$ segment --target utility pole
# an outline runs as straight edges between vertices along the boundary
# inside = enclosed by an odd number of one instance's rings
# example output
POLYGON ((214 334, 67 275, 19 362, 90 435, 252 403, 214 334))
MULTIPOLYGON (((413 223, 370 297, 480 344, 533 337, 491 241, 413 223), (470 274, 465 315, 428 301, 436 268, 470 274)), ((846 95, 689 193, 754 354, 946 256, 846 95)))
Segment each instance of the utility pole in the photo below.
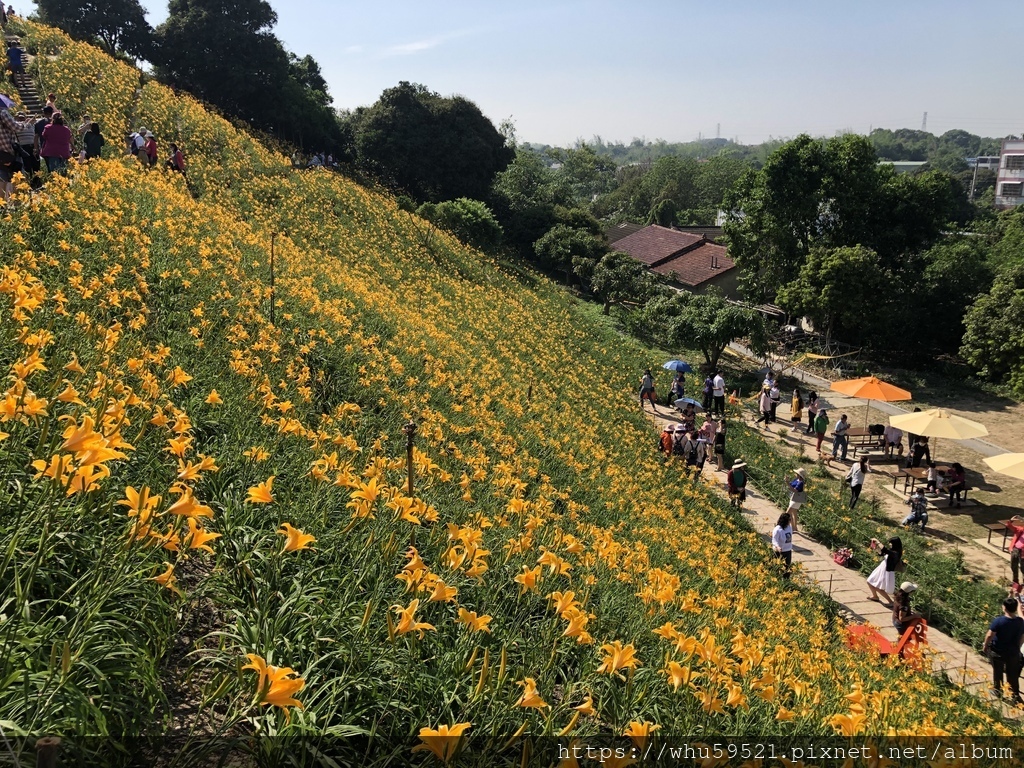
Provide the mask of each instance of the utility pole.
POLYGON ((971 183, 969 195, 969 200, 973 201, 975 196, 975 190, 978 172, 978 170, 980 163, 980 155, 975 160, 974 170, 971 183))
POLYGON ((717 122, 716 127, 716 139, 720 139, 721 137, 721 124, 717 122))
POLYGON ((923 115, 921 130, 923 132, 927 132, 927 121, 928 113, 926 110, 923 115))

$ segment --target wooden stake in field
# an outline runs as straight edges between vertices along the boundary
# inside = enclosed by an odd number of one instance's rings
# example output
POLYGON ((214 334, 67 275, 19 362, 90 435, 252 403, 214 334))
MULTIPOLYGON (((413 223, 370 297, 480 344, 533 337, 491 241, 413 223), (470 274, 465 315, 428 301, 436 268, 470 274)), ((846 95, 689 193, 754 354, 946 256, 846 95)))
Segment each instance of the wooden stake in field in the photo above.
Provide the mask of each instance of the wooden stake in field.
POLYGON ((407 493, 410 498, 413 498, 414 486, 414 478, 413 455, 414 438, 417 431, 417 425, 411 420, 401 428, 407 439, 407 456, 408 484, 407 493))

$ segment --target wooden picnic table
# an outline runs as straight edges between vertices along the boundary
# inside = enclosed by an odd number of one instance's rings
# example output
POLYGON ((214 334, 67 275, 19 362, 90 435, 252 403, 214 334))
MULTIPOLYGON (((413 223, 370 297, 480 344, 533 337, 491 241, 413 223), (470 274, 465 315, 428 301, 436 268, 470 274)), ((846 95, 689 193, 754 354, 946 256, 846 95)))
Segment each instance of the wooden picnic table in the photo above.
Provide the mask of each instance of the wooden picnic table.
POLYGON ((1001 550, 1006 551, 1007 547, 1007 537, 1015 530, 1011 526, 1011 519, 1006 519, 993 523, 989 523, 984 526, 988 531, 988 544, 991 544, 991 540, 993 532, 1000 532, 1002 535, 1001 550))
MULTIPOLYGON (((912 467, 901 470, 893 474, 893 488, 896 489, 896 484, 899 479, 903 479, 904 483, 903 494, 912 493, 916 486, 916 482, 926 482, 928 469, 921 467, 914 468, 912 467)), ((948 472, 952 468, 948 466, 936 466, 938 472, 948 472)))
MULTIPOLYGON (((870 429, 865 427, 850 427, 846 433, 848 440, 848 447, 853 448, 855 457, 860 448, 871 447, 877 446, 879 442, 880 436, 871 434, 870 429)), ((835 434, 833 430, 833 439, 835 434)))

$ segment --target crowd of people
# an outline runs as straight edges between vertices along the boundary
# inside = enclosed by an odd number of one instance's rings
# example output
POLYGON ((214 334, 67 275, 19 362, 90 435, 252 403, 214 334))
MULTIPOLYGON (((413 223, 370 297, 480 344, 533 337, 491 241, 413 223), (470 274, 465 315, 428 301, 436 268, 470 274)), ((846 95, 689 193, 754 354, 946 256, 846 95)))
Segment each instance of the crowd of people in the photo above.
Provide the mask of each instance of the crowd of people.
MULTIPOLYGON (((667 459, 682 457, 685 466, 700 470, 712 454, 720 471, 725 461, 725 380, 718 371, 704 379, 701 404, 685 396, 685 376, 680 372, 674 376, 668 392, 668 405, 675 405, 678 422, 665 425, 657 446, 667 459), (698 428, 700 409, 707 414, 698 428)), ((927 493, 948 496, 949 504, 958 504, 966 487, 965 471, 958 462, 942 472, 932 460, 927 436, 909 435, 890 425, 872 425, 868 433, 886 458, 896 458, 902 467, 927 467, 926 483, 914 489, 905 504, 910 508, 900 525, 923 532, 929 521, 927 493), (910 449, 905 450, 905 437, 910 449)), ((1020 703, 1019 678, 1024 665, 1021 647, 1024 642, 1024 618, 1020 617, 1021 567, 1024 556, 1024 517, 1018 516, 1011 521, 1010 559, 1013 578, 1009 597, 1004 603, 1004 615, 993 620, 984 644, 993 669, 993 690, 1001 694, 1005 680, 1015 702, 1020 703)), ((902 539, 895 535, 884 544, 872 538, 871 549, 879 555, 879 562, 867 579, 869 598, 890 608, 892 627, 902 635, 923 617, 913 609, 912 600, 920 586, 909 580, 897 581, 897 575, 905 571, 902 539)), ((828 430, 832 429, 831 457, 846 462, 851 428, 848 413, 831 422, 825 404, 813 390, 805 396, 796 388, 791 397, 790 422, 816 438, 819 454, 828 430)), ((779 517, 770 535, 771 548, 784 578, 790 577, 800 509, 807 502, 806 471, 799 467, 787 480, 790 504, 779 517)), ((759 415, 754 425, 767 429, 779 420, 777 411, 782 399, 779 385, 770 371, 757 397, 759 415)), ((740 507, 747 498, 747 464, 737 458, 725 475, 730 505, 740 507)), ((851 490, 849 508, 857 507, 867 475, 873 473, 868 457, 862 456, 852 461, 844 479, 851 490)), ((648 401, 655 412, 659 411, 654 378, 648 369, 641 378, 640 401, 644 410, 648 401)))
MULTIPOLYGON (((73 157, 82 163, 101 157, 107 142, 101 131, 101 126, 86 113, 76 127, 59 107, 57 93, 47 93, 46 102, 38 116, 17 110, 15 101, 0 93, 0 191, 7 200, 13 191, 14 176, 20 172, 35 189, 42 184, 41 173, 44 165, 48 174, 67 174, 73 157)), ((156 135, 142 126, 127 138, 127 149, 145 169, 159 164, 159 150, 156 135)), ((8 41, 7 56, 12 78, 25 73, 25 54, 18 39, 8 41)), ((164 166, 168 170, 186 175, 185 155, 176 143, 171 142, 169 154, 164 166)))

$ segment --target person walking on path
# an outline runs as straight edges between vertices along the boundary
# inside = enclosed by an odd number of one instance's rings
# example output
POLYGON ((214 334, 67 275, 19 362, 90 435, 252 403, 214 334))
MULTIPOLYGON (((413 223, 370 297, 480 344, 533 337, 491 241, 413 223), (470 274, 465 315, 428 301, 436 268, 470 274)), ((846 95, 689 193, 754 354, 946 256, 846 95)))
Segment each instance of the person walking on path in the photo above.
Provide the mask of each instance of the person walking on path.
POLYGON ((781 392, 777 384, 773 384, 769 390, 769 395, 771 403, 771 407, 770 411, 772 424, 773 423, 777 422, 777 410, 781 402, 781 392))
POLYGON ((1009 596, 1003 602, 1003 615, 992 620, 984 640, 983 648, 991 663, 993 672, 992 692, 997 697, 1002 697, 1004 675, 1011 692, 1014 703, 1021 703, 1019 680, 1022 666, 1021 647, 1024 642, 1024 621, 1018 613, 1019 601, 1009 596))
POLYGON ((846 476, 851 488, 851 496, 850 509, 853 509, 857 504, 865 479, 866 474, 871 471, 866 457, 862 457, 854 462, 846 476))
POLYGON ((799 388, 794 389, 791 401, 791 421, 796 427, 802 423, 802 410, 804 403, 799 388))
POLYGON ((903 546, 900 537, 892 537, 883 547, 877 539, 871 538, 871 550, 880 550, 881 559, 879 563, 869 576, 867 582, 870 592, 869 599, 875 602, 882 602, 891 608, 893 600, 890 596, 895 590, 896 572, 902 572, 905 568, 902 558, 903 554, 903 546))
POLYGON ((641 379, 641 383, 639 396, 641 407, 645 411, 645 399, 650 401, 654 411, 657 412, 656 397, 655 393, 654 380, 650 369, 646 369, 641 379))
POLYGON ((731 506, 742 507, 742 503, 746 500, 746 489, 747 479, 745 469, 746 463, 740 460, 736 460, 727 474, 727 486, 730 503, 731 506))
POLYGON ((714 404, 714 413, 720 417, 724 417, 725 413, 725 402, 726 384, 724 379, 720 370, 715 372, 715 375, 712 381, 712 392, 714 404))
POLYGON ((760 395, 758 407, 761 415, 755 422, 755 426, 764 422, 766 431, 771 429, 769 427, 771 420, 772 403, 768 388, 763 388, 760 395))
POLYGON ((772 549, 778 559, 784 564, 784 578, 789 579, 791 572, 793 543, 792 545, 793 530, 790 515, 783 512, 778 519, 771 536, 772 549))
POLYGON ((840 419, 833 428, 833 433, 834 437, 832 455, 835 459, 841 450, 841 460, 846 462, 849 440, 847 433, 850 428, 847 415, 843 414, 840 419))
POLYGON ((675 401, 685 396, 685 386, 684 382, 685 378, 683 371, 678 371, 674 377, 670 388, 667 406, 672 406, 675 401))
POLYGON ((726 432, 726 423, 724 418, 719 425, 714 438, 713 448, 717 469, 719 471, 723 471, 723 467, 725 458, 726 432))
POLYGON ((105 141, 101 134, 99 124, 93 121, 88 130, 83 137, 84 150, 86 159, 94 159, 101 157, 101 151, 105 141))
POLYGON ((816 450, 820 455, 822 443, 825 437, 828 426, 828 418, 827 411, 820 410, 814 420, 814 431, 817 439, 816 450))
POLYGON ((920 614, 914 612, 911 607, 911 596, 919 587, 915 582, 905 581, 895 591, 893 596, 892 625, 902 636, 913 620, 923 618, 920 614))
POLYGON ((808 424, 806 430, 806 434, 809 435, 813 434, 815 430, 814 427, 815 420, 819 410, 817 393, 813 391, 808 393, 807 400, 808 424))
POLYGON ((1012 577, 1012 588, 1019 597, 1021 591, 1020 576, 1021 562, 1024 557, 1024 516, 1016 515, 1009 520, 1009 526, 1013 533, 1010 543, 1010 561, 1012 577))
POLYGON ((62 114, 58 112, 54 112, 51 123, 42 130, 42 148, 39 154, 45 159, 49 173, 65 173, 67 169, 67 164, 72 154, 72 142, 73 136, 71 130, 65 125, 62 114))
POLYGON ((712 411, 714 383, 714 376, 710 373, 706 378, 703 384, 702 395, 702 406, 706 412, 712 411))
POLYGON ((792 528, 794 532, 798 532, 798 512, 802 505, 806 502, 807 498, 805 487, 805 471, 801 466, 795 470, 795 477, 789 482, 790 494, 790 501, 786 512, 790 515, 792 522, 792 528))

